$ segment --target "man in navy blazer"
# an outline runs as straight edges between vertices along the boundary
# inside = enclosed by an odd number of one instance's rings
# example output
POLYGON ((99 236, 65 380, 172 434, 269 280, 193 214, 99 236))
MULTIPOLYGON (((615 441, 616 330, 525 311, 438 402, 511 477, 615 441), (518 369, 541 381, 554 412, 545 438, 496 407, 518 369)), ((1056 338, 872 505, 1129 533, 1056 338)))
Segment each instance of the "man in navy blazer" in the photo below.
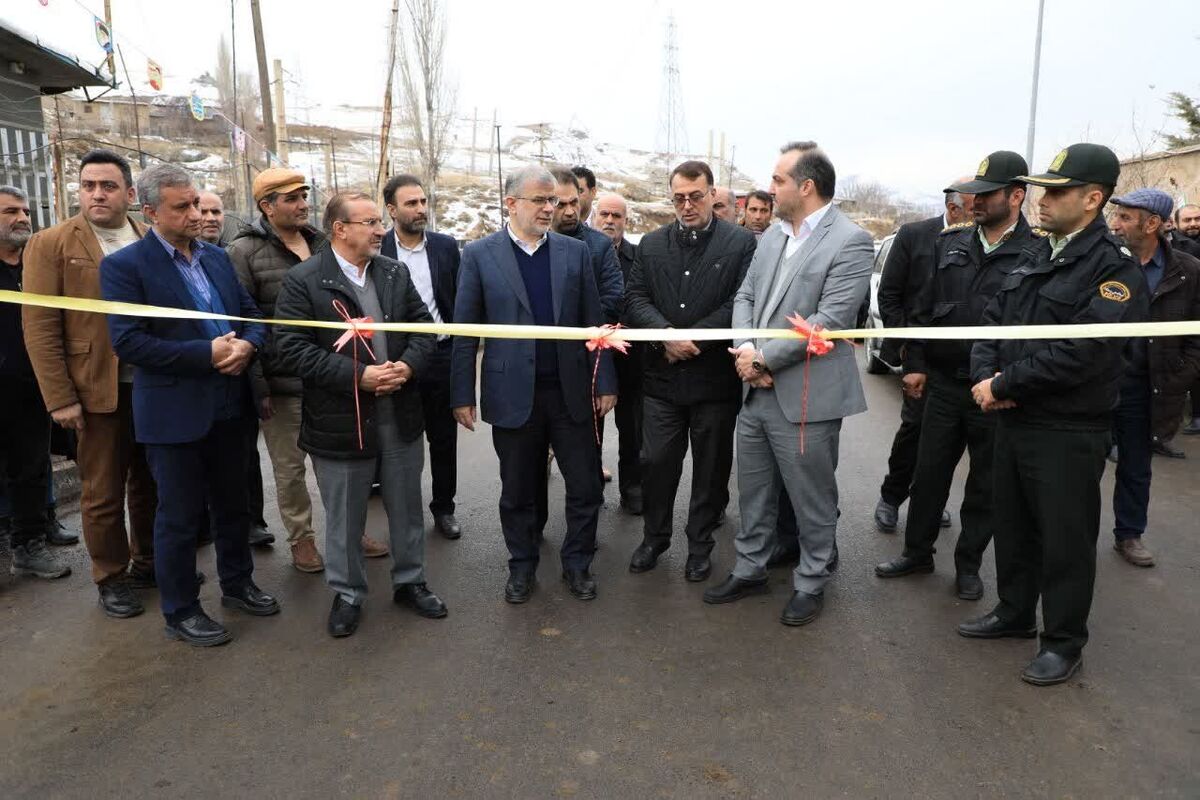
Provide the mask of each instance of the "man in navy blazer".
MULTIPOLYGON (((244 433, 252 408, 245 370, 264 341, 265 329, 261 324, 211 319, 173 319, 109 315, 108 324, 113 347, 122 364, 132 365, 134 429, 137 441, 144 445, 159 496, 154 528, 155 571, 168 636, 199 647, 228 643, 232 634, 205 614, 199 602, 195 543, 206 521, 206 503, 213 525, 223 605, 261 616, 278 613, 278 601, 255 586, 250 548, 244 433)), ((100 276, 103 299, 261 319, 261 314, 239 281, 224 250, 197 240, 202 226, 198 193, 188 173, 175 165, 161 164, 146 168, 138 179, 138 194, 152 231, 141 240, 102 259, 100 276)))
MULTIPOLYGON (((457 242, 452 237, 426 230, 428 202, 419 178, 408 173, 392 176, 383 189, 384 200, 394 228, 385 235, 381 248, 381 255, 404 263, 417 290, 435 322, 453 322, 460 258, 457 242)), ((432 490, 429 509, 437 529, 446 539, 459 539, 462 528, 454 516, 457 472, 457 426, 452 413, 450 399, 450 368, 453 338, 447 335, 438 335, 435 349, 426 366, 417 376, 417 386, 422 402, 426 438, 428 442, 432 490)))
MULTIPOLYGON (((583 341, 489 338, 482 360, 481 410, 483 420, 493 426, 493 442, 499 458, 502 485, 499 512, 510 559, 505 599, 513 604, 527 602, 533 589, 539 557, 537 538, 537 493, 548 447, 552 445, 565 483, 567 532, 561 550, 563 577, 572 595, 588 601, 597 595, 590 571, 602 492, 595 420, 612 410, 616 401, 615 375, 609 353, 589 354, 583 341), (599 358, 595 396, 592 388, 594 358, 599 358)), ((505 181, 504 192, 509 221, 503 230, 467 246, 463 252, 455 312, 455 322, 582 327, 603 324, 603 312, 588 249, 581 242, 548 231, 557 201, 555 178, 541 166, 530 166, 513 172, 505 181)), ((452 403, 458 423, 473 431, 476 420, 476 360, 478 338, 455 337, 452 364, 452 403)))

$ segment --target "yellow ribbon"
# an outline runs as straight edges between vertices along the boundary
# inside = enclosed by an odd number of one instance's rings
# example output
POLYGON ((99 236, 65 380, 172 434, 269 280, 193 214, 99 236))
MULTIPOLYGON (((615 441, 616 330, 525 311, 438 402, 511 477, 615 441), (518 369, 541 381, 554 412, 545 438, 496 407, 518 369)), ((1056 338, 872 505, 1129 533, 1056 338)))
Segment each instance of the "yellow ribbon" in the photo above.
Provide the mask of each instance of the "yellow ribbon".
MULTIPOLYGON (((829 340, 870 338, 934 339, 945 340, 978 339, 1078 339, 1200 335, 1200 320, 1186 321, 1049 325, 877 328, 821 331, 821 336, 829 340)), ((183 319, 217 319, 250 323, 345 330, 352 326, 342 321, 258 319, 184 309, 71 297, 51 296, 0 290, 0 302, 66 310, 140 317, 183 319)), ((477 338, 591 340, 602 334, 601 327, 577 327, 451 323, 373 322, 356 324, 360 329, 458 336, 477 338)), ((800 339, 805 338, 790 328, 746 329, 639 329, 621 328, 607 336, 612 341, 721 341, 757 339, 800 339)))

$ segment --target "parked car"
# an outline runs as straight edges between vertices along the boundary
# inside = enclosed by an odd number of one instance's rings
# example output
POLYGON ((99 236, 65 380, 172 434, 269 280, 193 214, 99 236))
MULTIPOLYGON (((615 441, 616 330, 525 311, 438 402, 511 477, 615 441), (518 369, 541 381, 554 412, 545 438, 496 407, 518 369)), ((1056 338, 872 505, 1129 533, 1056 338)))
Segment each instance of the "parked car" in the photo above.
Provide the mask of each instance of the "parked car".
MULTIPOLYGON (((859 314, 863 320, 860 326, 866 329, 883 327, 878 305, 878 292, 884 265, 896 235, 890 234, 881 240, 876 250, 870 282, 870 289, 864 314, 859 314)), ((882 348, 883 340, 868 337, 863 342, 861 349, 865 357, 867 372, 873 374, 899 373, 900 365, 887 363, 882 357, 882 348)))

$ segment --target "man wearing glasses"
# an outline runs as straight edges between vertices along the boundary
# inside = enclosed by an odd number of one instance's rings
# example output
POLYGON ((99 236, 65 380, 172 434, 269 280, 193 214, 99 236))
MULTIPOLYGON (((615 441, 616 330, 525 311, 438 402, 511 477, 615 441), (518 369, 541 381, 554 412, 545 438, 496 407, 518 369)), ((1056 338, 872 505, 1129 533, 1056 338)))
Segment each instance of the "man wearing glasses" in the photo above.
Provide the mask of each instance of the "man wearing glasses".
MULTIPOLYGON (((424 569, 424 529, 421 496, 423 409, 416 379, 428 364, 435 347, 435 335, 377 331, 339 345, 344 330, 281 326, 276 333, 277 357, 286 372, 302 377, 302 408, 299 446, 310 455, 326 514, 325 561, 327 581, 335 593, 328 621, 328 633, 339 638, 356 632, 367 590, 362 543, 370 494, 377 471, 389 527, 393 600, 427 618, 446 617, 447 607, 426 585, 424 569)), ((287 271, 276 304, 276 315, 282 319, 343 321, 343 314, 378 322, 432 322, 432 317, 404 265, 379 255, 385 232, 379 208, 366 193, 337 194, 326 207, 323 224, 331 245, 287 271)))
MULTIPOLYGON (((689 546, 684 578, 694 582, 706 580, 711 571, 710 553, 714 544, 713 533, 728 502, 734 429, 741 400, 741 384, 727 353, 728 342, 680 340, 649 344, 645 352, 642 476, 644 540, 631 557, 629 571, 639 573, 653 569, 660 555, 670 547, 676 494, 690 440, 693 456, 691 495, 686 531, 689 546)), ((729 328, 731 323, 734 296, 747 272, 756 247, 755 237, 747 230, 714 216, 713 174, 706 163, 686 160, 671 172, 670 185, 677 220, 646 235, 639 244, 637 258, 630 273, 624 322, 634 328, 729 328)))
MULTIPOLYGON (((596 585, 590 574, 602 497, 596 415, 605 416, 616 404, 615 375, 609 353, 590 354, 582 340, 524 339, 489 339, 482 358, 480 402, 483 421, 490 423, 502 481, 499 514, 510 557, 505 599, 513 604, 528 602, 534 588, 538 561, 538 497, 548 447, 552 446, 565 484, 567 532, 561 548, 562 575, 570 593, 582 601, 596 597, 596 585), (598 370, 593 393, 593 368, 598 370)), ((541 166, 528 166, 506 176, 503 198, 509 221, 503 230, 466 246, 462 256, 454 322, 551 326, 597 326, 605 320, 588 249, 582 242, 549 231, 558 201, 555 178, 541 166)), ((478 338, 456 337, 453 350, 451 399, 457 422, 470 431, 476 428, 476 359, 478 338)))

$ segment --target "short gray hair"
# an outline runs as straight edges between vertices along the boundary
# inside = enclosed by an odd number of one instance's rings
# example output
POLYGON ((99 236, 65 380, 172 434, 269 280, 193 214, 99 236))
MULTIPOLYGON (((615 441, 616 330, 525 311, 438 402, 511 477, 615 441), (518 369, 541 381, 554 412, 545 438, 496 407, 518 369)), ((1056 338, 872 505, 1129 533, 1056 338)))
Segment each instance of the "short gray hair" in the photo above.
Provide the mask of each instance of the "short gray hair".
POLYGON ((161 191, 162 187, 181 188, 193 187, 194 183, 191 175, 184 169, 173 164, 162 163, 148 167, 141 172, 136 183, 138 199, 141 205, 157 208, 161 201, 161 191))
POLYGON ((0 194, 11 196, 22 202, 28 202, 28 197, 26 193, 18 187, 10 185, 0 185, 0 194))
POLYGON ((556 180, 553 174, 543 166, 537 165, 528 165, 511 172, 504 181, 504 196, 509 197, 515 197, 517 192, 527 183, 532 181, 538 184, 556 185, 556 180))
POLYGON ((949 191, 945 193, 945 206, 953 205, 961 208, 965 208, 965 204, 962 195, 957 191, 949 191))

